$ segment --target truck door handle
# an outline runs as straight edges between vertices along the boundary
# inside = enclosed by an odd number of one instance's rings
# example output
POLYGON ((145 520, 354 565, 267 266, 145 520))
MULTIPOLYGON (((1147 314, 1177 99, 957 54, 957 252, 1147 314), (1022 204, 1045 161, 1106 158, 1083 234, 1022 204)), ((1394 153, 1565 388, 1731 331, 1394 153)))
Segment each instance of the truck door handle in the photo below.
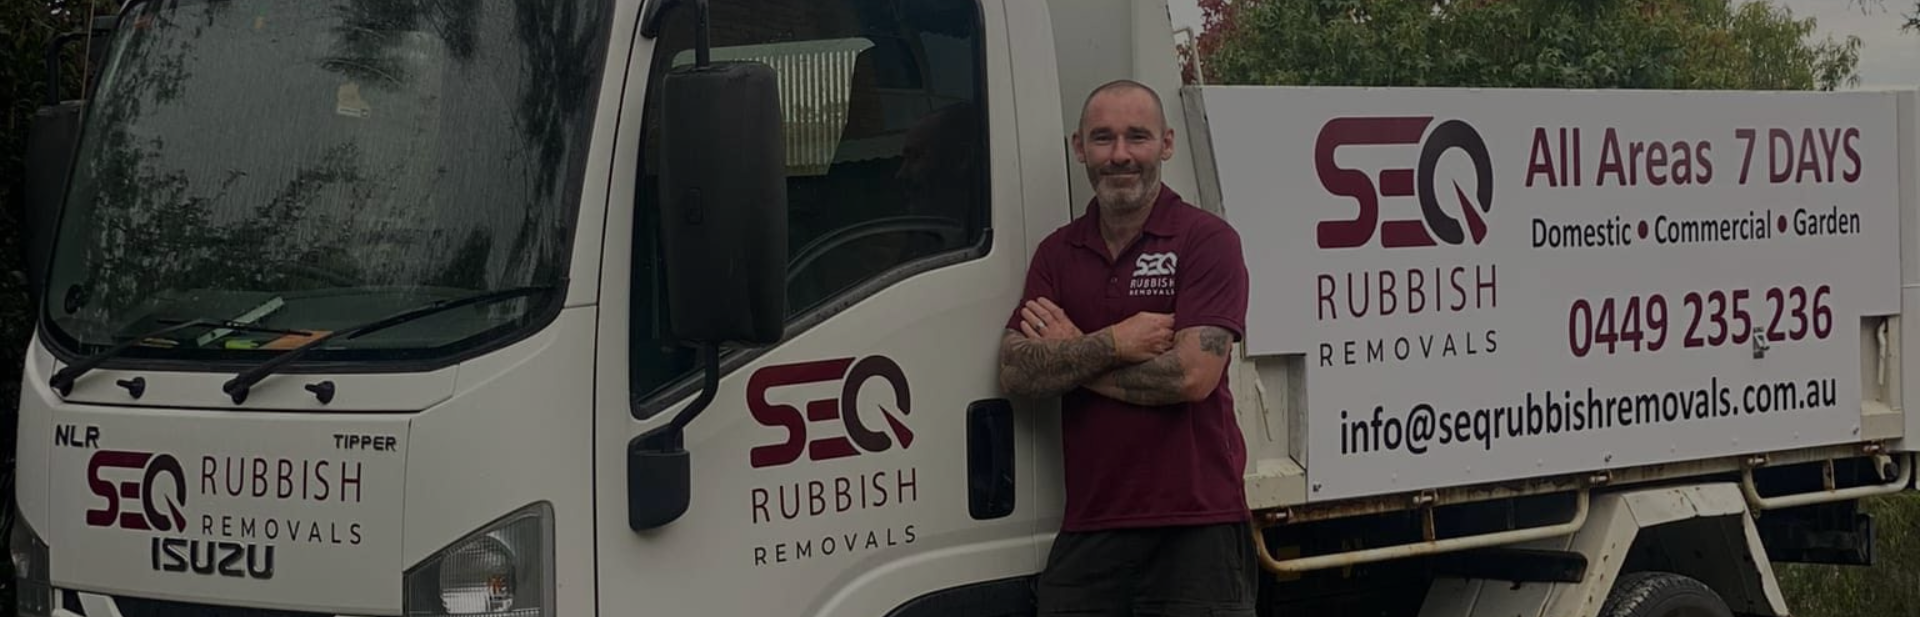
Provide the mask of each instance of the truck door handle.
POLYGON ((970 403, 967 414, 969 507, 971 516, 977 520, 1000 518, 1011 514, 1015 506, 1014 430, 1011 405, 1007 399, 987 399, 970 403))

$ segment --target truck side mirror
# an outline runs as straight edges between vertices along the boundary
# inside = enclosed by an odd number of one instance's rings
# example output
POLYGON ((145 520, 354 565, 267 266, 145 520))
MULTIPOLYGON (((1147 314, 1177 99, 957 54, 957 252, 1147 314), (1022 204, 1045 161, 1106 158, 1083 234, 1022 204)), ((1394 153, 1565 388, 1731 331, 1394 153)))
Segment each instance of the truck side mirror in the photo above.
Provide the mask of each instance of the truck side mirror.
POLYGON ((783 335, 786 304, 787 235, 784 133, 776 73, 767 65, 755 62, 727 62, 681 67, 664 78, 661 125, 660 230, 672 337, 699 344, 772 344, 783 335))
POLYGON ((46 289, 51 252, 74 158, 81 125, 83 104, 76 100, 40 108, 35 114, 29 127, 22 219, 25 238, 25 263, 29 286, 29 298, 33 306, 39 306, 46 289))
POLYGON ((683 447, 683 428, 713 401, 720 383, 719 348, 724 344, 772 344, 783 337, 786 307, 787 240, 785 139, 777 76, 770 66, 756 62, 711 62, 706 38, 707 2, 696 2, 700 31, 696 64, 674 69, 663 79, 661 104, 660 235, 671 337, 700 347, 699 361, 704 371, 701 395, 663 426, 634 439, 628 446, 629 527, 637 532, 667 525, 686 513, 692 492, 690 455, 683 447))
POLYGON ((93 22, 90 32, 73 32, 54 37, 45 52, 46 88, 42 105, 35 113, 29 126, 20 222, 24 231, 24 258, 31 306, 40 306, 46 289, 51 253, 77 148, 85 106, 83 100, 67 100, 61 93, 61 64, 68 45, 91 39, 87 52, 97 64, 118 21, 116 17, 98 17, 93 22))

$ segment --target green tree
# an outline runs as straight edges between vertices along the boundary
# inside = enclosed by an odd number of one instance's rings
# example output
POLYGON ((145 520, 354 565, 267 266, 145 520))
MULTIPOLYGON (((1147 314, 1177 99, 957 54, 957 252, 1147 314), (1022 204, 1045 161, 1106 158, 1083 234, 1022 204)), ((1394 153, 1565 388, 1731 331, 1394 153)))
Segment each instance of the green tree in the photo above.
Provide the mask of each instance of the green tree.
POLYGON ((1797 18, 1789 10, 1763 2, 1734 3, 1729 0, 1234 0, 1201 0, 1207 23, 1197 50, 1209 82, 1244 84, 1573 88, 1828 90, 1857 83, 1858 37, 1812 41, 1816 20, 1797 18))
MULTIPOLYGON (((1899 29, 1903 32, 1920 34, 1920 0, 1914 0, 1914 5, 1910 12, 1900 15, 1899 29)), ((1864 12, 1870 14, 1886 9, 1885 0, 1852 0, 1864 12)))
POLYGON ((1920 617, 1920 535, 1912 532, 1920 522, 1920 495, 1902 493, 1862 501, 1862 510, 1874 517, 1876 533, 1875 544, 1875 562, 1870 567, 1805 564, 1774 564, 1783 596, 1797 617, 1920 617))
MULTIPOLYGON (((62 34, 84 30, 94 14, 111 15, 116 4, 110 0, 18 0, 0 3, 0 100, 5 102, 0 108, 0 547, 5 545, 11 529, 13 461, 19 379, 25 346, 32 324, 26 294, 20 218, 25 205, 19 202, 24 186, 25 145, 35 110, 44 102, 47 89, 46 52, 54 39, 62 34)), ((84 54, 70 54, 62 72, 61 94, 71 97, 78 92, 84 70, 84 54)), ((11 617, 14 610, 11 559, 0 559, 0 616, 11 617)), ((78 51, 83 45, 76 44, 70 47, 78 51)))

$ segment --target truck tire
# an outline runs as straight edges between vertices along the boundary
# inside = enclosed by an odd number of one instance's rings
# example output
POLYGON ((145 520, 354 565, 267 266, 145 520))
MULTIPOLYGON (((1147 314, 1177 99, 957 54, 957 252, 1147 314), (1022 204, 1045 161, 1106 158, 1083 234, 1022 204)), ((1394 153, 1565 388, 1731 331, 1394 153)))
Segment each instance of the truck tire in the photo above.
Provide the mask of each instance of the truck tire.
POLYGON ((1729 607, 1716 592, 1696 579, 1668 572, 1634 572, 1620 578, 1599 612, 1599 617, 1733 617, 1729 607))

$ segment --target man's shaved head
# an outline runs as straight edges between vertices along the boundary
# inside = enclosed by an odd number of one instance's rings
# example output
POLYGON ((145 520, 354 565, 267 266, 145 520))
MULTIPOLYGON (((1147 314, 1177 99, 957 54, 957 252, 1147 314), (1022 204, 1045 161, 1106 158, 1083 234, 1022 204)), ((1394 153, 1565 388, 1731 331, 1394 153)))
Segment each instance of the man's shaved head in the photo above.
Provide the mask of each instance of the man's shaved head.
POLYGON ((1150 87, 1137 81, 1129 79, 1118 79, 1106 83, 1093 90, 1083 102, 1081 113, 1083 130, 1088 110, 1096 99, 1104 95, 1115 94, 1142 94, 1151 100, 1153 110, 1160 121, 1159 128, 1164 130, 1167 126, 1163 103, 1157 92, 1150 87))

